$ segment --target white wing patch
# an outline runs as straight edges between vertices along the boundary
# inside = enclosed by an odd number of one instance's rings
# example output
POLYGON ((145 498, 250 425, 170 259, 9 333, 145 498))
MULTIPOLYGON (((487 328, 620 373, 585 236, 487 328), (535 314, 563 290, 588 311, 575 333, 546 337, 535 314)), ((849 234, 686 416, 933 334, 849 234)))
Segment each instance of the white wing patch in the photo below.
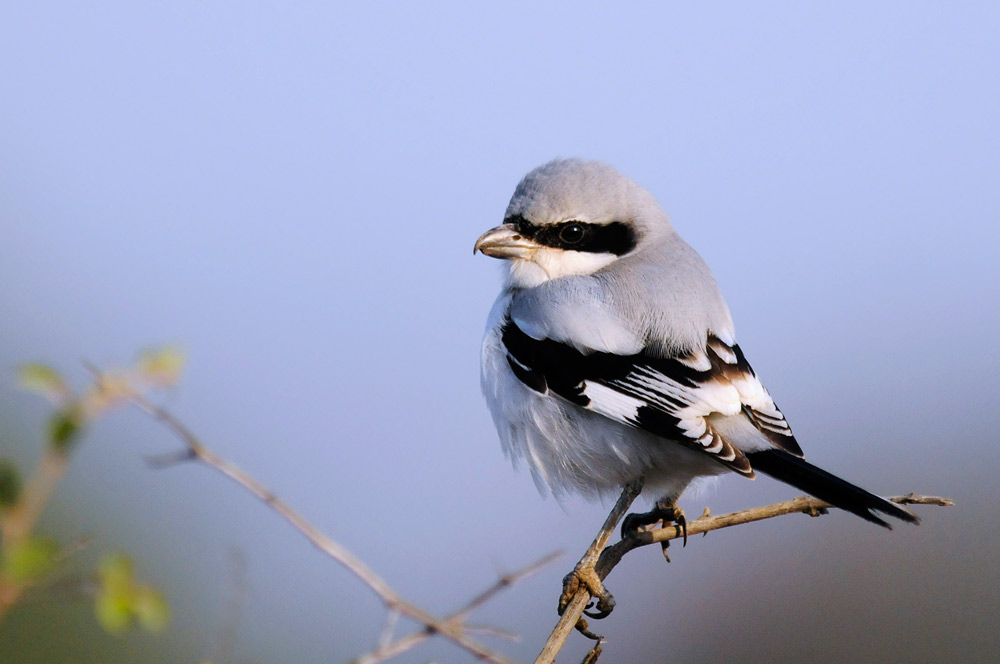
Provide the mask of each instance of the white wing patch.
POLYGON ((626 377, 601 382, 585 380, 583 394, 591 400, 587 408, 628 425, 641 428, 650 428, 643 421, 641 408, 650 408, 676 419, 675 428, 687 439, 722 461, 740 466, 742 452, 713 429, 709 421, 710 416, 734 416, 744 412, 757 429, 779 447, 800 454, 787 422, 760 381, 735 347, 728 346, 715 337, 709 337, 706 352, 698 352, 672 359, 692 371, 675 378, 647 364, 635 364, 626 377))
POLYGON ((610 418, 633 426, 637 426, 638 409, 648 404, 642 399, 633 397, 625 393, 597 382, 585 381, 582 394, 591 400, 588 409, 610 418))
MULTIPOLYGON (((663 430, 651 422, 648 415, 644 417, 641 408, 662 412, 672 420, 677 432, 692 445, 747 474, 753 474, 743 454, 714 430, 707 419, 711 415, 738 415, 744 406, 738 388, 714 372, 711 360, 703 353, 699 353, 675 360, 692 371, 686 377, 673 378, 662 371, 645 364, 638 364, 623 378, 605 381, 585 379, 582 392, 590 401, 586 408, 627 425, 650 430, 663 436, 663 430), (700 382, 689 381, 691 374, 704 379, 700 382)), ((737 355, 729 353, 735 363, 737 355)))

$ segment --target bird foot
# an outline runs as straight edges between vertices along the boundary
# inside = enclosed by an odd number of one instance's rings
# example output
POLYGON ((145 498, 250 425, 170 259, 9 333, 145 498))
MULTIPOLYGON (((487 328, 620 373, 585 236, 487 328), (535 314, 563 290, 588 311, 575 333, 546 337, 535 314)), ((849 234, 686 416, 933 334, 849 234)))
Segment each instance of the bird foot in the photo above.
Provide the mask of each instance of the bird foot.
MULTIPOLYGON (((683 547, 687 542, 687 520, 684 512, 674 504, 661 502, 657 502, 653 509, 645 513, 633 513, 626 516, 622 523, 621 534, 623 539, 641 531, 648 530, 653 526, 662 521, 664 528, 672 523, 683 540, 683 547)), ((670 561, 667 551, 670 541, 662 541, 661 547, 665 560, 670 561)))
POLYGON ((615 599, 604 586, 602 581, 593 567, 578 566, 572 572, 564 577, 563 584, 563 591, 560 597, 558 611, 561 616, 568 605, 582 585, 591 596, 596 599, 596 603, 588 604, 587 608, 595 607, 596 611, 584 610, 584 614, 595 619, 602 619, 609 615, 615 607, 615 599))

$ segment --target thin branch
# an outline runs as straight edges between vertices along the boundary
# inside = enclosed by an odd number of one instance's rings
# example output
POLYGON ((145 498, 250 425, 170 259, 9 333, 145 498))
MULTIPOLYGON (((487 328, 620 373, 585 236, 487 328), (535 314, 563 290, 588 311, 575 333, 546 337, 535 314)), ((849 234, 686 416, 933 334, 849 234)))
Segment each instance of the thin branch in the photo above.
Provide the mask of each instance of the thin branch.
MULTIPOLYGON (((0 512, 0 538, 6 550, 14 549, 29 537, 49 500, 66 472, 68 465, 68 456, 64 451, 50 444, 26 484, 23 492, 16 505, 4 512, 0 512)), ((17 581, 7 578, 0 578, 0 621, 19 600, 24 592, 31 585, 32 581, 17 581)))
MULTIPOLYGON (((442 621, 446 624, 452 625, 467 632, 489 633, 511 639, 511 634, 491 628, 485 628, 480 626, 470 627, 464 622, 472 612, 501 591, 535 573, 561 555, 561 552, 554 552, 531 564, 517 571, 500 576, 496 582, 442 621)), ((434 635, 435 631, 428 625, 423 629, 388 643, 380 643, 377 649, 352 661, 351 664, 377 664, 413 648, 434 635)))
MULTIPOLYGON (((591 598, 586 586, 581 584, 578 589, 564 609, 561 617, 536 660, 536 664, 552 663, 573 628, 581 621, 583 612, 591 598)), ((609 514, 595 539, 577 565, 576 570, 588 566, 593 569, 612 534, 642 489, 642 481, 626 484, 621 495, 609 514)))
MULTIPOLYGON (((705 514, 687 525, 688 536, 794 513, 803 513, 812 516, 821 516, 833 505, 809 496, 802 496, 782 503, 754 508, 719 516, 711 516, 706 508, 705 514)), ((656 530, 639 532, 630 536, 603 550, 595 566, 595 571, 600 579, 604 580, 628 552, 636 548, 683 537, 679 526, 671 525, 656 530)), ((580 584, 534 664, 551 664, 557 654, 562 648, 572 629, 582 617, 585 608, 590 599, 590 594, 586 586, 580 584)), ((916 504, 950 506, 954 504, 950 498, 911 494, 887 499, 898 504, 916 504)), ((618 505, 608 519, 615 515, 618 505)), ((601 531, 606 531, 607 521, 601 531)))
POLYGON ((520 635, 514 632, 493 626, 487 625, 478 625, 465 623, 465 628, 467 632, 477 634, 487 635, 514 642, 521 641, 520 635))
POLYGON ((388 610, 386 617, 386 621, 378 642, 378 648, 382 648, 386 647, 392 642, 400 615, 398 611, 394 610, 388 610))
POLYGON ((378 596, 389 611, 395 611, 422 624, 430 634, 440 634, 482 660, 496 664, 512 664, 511 660, 479 643, 468 635, 460 621, 441 620, 412 603, 405 600, 376 573, 346 548, 326 535, 264 485, 230 461, 208 449, 187 427, 170 413, 137 393, 130 393, 125 398, 140 409, 161 422, 181 439, 186 448, 181 454, 158 458, 154 463, 158 466, 193 459, 211 467, 243 487, 286 520, 322 552, 339 563, 365 584, 378 596))
POLYGON ((2 520, 2 535, 4 543, 9 546, 27 537, 33 530, 52 494, 67 470, 68 462, 68 454, 51 444, 46 450, 34 472, 26 484, 23 494, 15 506, 6 513, 2 520))
POLYGON ((384 645, 379 645, 376 650, 352 660, 350 664, 375 664, 389 659, 413 648, 430 638, 435 633, 425 626, 423 629, 384 645))
POLYGON ((556 551, 517 571, 500 576, 495 583, 468 602, 464 607, 450 616, 448 620, 464 621, 475 610, 487 602, 503 590, 534 574, 561 556, 562 552, 556 551))

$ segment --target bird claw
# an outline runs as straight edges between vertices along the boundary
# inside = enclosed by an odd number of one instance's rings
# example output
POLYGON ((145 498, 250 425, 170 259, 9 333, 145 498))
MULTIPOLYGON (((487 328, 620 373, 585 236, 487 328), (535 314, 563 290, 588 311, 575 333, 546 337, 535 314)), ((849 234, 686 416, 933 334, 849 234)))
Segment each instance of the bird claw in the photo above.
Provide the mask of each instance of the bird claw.
POLYGON ((680 533, 682 537, 682 547, 686 547, 688 538, 687 529, 687 521, 685 513, 680 509, 675 506, 672 507, 673 513, 673 518, 664 520, 665 525, 669 521, 673 522, 680 533))
MULTIPOLYGON (((687 545, 687 520, 684 512, 675 505, 658 502, 652 511, 644 513, 633 513, 626 516, 622 523, 621 534, 623 539, 648 528, 662 521, 664 527, 672 523, 683 540, 683 546, 687 545)), ((664 556, 669 563, 669 557, 666 552, 668 541, 663 541, 662 546, 664 556)))
POLYGON ((596 603, 588 603, 587 609, 594 607, 595 611, 584 610, 584 614, 595 619, 602 619, 608 616, 613 610, 616 603, 613 596, 604 586, 600 578, 592 567, 578 567, 563 579, 563 591, 560 597, 558 611, 561 616, 568 605, 582 585, 593 598, 597 599, 596 603))

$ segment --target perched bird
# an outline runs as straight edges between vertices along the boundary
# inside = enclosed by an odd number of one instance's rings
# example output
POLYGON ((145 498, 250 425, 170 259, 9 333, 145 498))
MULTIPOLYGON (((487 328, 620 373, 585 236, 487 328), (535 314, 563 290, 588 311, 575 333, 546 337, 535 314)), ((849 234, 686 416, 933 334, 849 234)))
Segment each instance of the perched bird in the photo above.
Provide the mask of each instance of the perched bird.
POLYGON ((685 524, 675 501, 694 478, 732 472, 753 479, 757 470, 872 522, 890 527, 876 512, 916 524, 917 518, 902 508, 806 462, 786 420, 737 345, 731 315, 709 269, 699 255, 677 234, 650 192, 599 161, 554 160, 528 173, 517 186, 501 224, 478 237, 474 250, 509 262, 504 286, 491 312, 482 350, 481 385, 505 451, 512 459, 526 458, 537 482, 556 492, 573 490, 593 496, 641 478, 645 494, 658 499, 650 513, 629 515, 622 534, 662 521, 685 524))

